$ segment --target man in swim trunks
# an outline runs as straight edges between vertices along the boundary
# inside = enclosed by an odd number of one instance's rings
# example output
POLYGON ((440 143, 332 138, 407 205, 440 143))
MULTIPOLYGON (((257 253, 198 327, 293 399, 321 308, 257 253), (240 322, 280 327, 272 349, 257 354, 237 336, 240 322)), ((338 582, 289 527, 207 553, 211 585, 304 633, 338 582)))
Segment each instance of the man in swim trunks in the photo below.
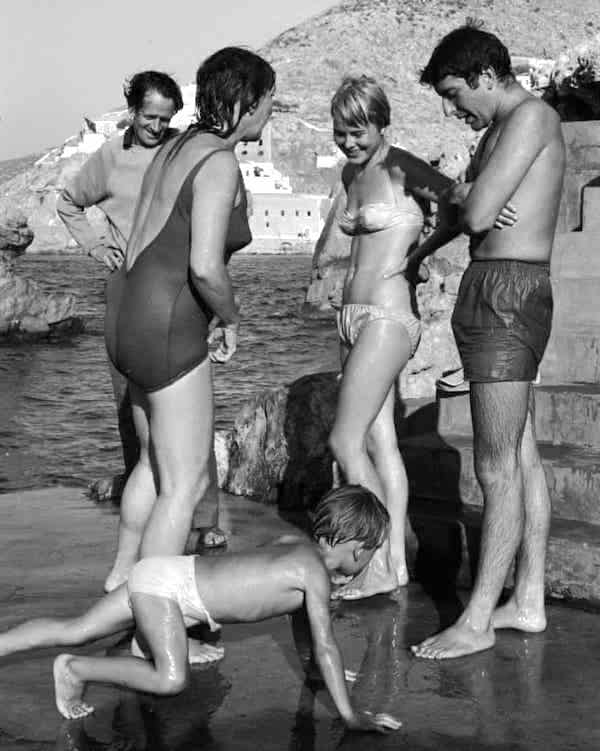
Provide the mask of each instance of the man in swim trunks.
MULTIPOLYGON (((435 660, 456 657, 491 648, 495 641, 494 629, 512 628, 528 632, 544 631, 546 624, 544 601, 544 566, 550 518, 550 500, 535 440, 532 385, 550 333, 552 312, 549 266, 565 164, 565 148, 557 112, 529 93, 514 79, 508 51, 497 37, 471 25, 453 31, 439 42, 421 76, 422 83, 431 85, 442 99, 445 114, 465 121, 475 131, 486 130, 475 153, 466 183, 453 186, 447 194, 447 206, 456 210, 457 229, 470 235, 471 262, 462 279, 452 320, 453 329, 470 389, 474 437, 475 472, 485 497, 480 556, 474 588, 463 614, 453 626, 411 648, 417 656, 435 660), (507 604, 496 607, 508 572, 516 555, 515 585, 507 604), (514 211, 514 223, 498 227, 498 216, 503 211, 514 211)), ((420 262, 424 254, 416 252, 415 259, 420 262)))
MULTIPOLYGON (((160 695, 174 695, 184 690, 189 674, 186 627, 205 622, 212 631, 220 628, 219 623, 254 622, 290 613, 297 619, 293 633, 301 635, 306 621, 312 636, 312 655, 305 667, 312 672, 314 658, 340 715, 349 729, 382 732, 396 729, 402 724, 389 715, 357 711, 350 703, 341 655, 332 628, 330 612, 330 576, 355 577, 367 564, 388 535, 390 519, 386 509, 371 492, 359 486, 345 486, 328 493, 315 508, 312 527, 313 543, 304 537, 291 535, 251 552, 216 557, 184 556, 147 557, 134 566, 126 583, 109 593, 84 613, 72 618, 31 620, 0 635, 0 656, 37 647, 82 644, 136 625, 149 660, 132 657, 90 657, 61 654, 54 660, 54 672, 57 708, 67 719, 82 718, 94 710, 82 700, 88 682, 110 683, 160 695)), ((213 647, 215 653, 205 661, 222 658, 223 651, 213 647)))

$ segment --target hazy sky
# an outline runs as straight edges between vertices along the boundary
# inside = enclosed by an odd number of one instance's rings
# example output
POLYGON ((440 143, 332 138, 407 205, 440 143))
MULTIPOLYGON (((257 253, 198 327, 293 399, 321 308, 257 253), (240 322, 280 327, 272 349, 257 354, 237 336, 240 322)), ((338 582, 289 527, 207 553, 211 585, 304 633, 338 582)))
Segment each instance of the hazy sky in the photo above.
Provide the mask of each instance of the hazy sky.
POLYGON ((198 63, 213 51, 228 44, 241 44, 257 48, 284 30, 336 4, 334 0, 148 0, 0 0, 3 6, 0 27, 0 160, 41 151, 59 144, 78 131, 83 115, 93 116, 123 104, 122 85, 125 78, 138 70, 153 68, 170 73, 182 84, 192 83, 198 63))

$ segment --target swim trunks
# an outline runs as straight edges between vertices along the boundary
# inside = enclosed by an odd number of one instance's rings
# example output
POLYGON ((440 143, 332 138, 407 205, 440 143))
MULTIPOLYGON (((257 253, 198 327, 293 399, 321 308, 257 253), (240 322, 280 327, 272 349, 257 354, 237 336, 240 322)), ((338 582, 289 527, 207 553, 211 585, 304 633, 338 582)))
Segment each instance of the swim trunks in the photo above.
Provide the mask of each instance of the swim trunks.
POLYGON ((217 631, 221 626, 213 620, 203 603, 197 590, 195 572, 195 556, 158 556, 145 558, 139 561, 130 572, 127 582, 129 597, 134 594, 147 594, 165 598, 176 602, 182 613, 186 627, 202 623, 208 624, 211 631, 217 631))
POLYGON ((337 316, 338 330, 341 342, 348 347, 353 346, 364 326, 370 321, 383 320, 393 321, 402 325, 406 331, 411 345, 411 357, 415 354, 420 338, 421 332, 421 322, 410 312, 397 312, 375 305, 351 303, 343 305, 337 316))
POLYGON ((465 379, 475 382, 534 381, 548 341, 552 321, 553 303, 549 269, 549 264, 502 259, 498 260, 473 260, 462 277, 452 320, 452 327, 465 372, 465 379))
MULTIPOLYGON (((184 181, 167 221, 155 239, 142 251, 128 272, 125 264, 111 276, 107 286, 107 307, 105 321, 105 339, 109 357, 119 372, 146 392, 156 391, 172 383, 204 361, 208 353, 208 323, 214 314, 200 297, 190 281, 191 217, 194 177, 213 151, 193 167, 184 181)), ((242 201, 232 209, 224 251, 224 261, 252 240, 248 224, 246 194, 240 172, 239 178, 242 201)))

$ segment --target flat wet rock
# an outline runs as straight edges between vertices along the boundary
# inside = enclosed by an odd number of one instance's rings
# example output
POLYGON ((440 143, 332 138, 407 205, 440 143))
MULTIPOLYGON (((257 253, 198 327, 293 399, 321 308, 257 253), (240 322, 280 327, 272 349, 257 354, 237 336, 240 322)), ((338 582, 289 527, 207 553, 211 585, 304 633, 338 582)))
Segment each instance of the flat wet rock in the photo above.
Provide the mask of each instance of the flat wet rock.
MULTIPOLYGON (((358 672, 352 693, 358 707, 396 714, 405 723, 399 732, 386 736, 346 735, 323 686, 305 685, 286 617, 251 625, 225 626, 222 636, 227 656, 217 665, 193 670, 190 687, 178 697, 158 698, 107 686, 91 685, 87 695, 97 712, 83 721, 64 721, 55 709, 52 686, 52 659, 58 650, 41 650, 0 659, 0 748, 4 751, 82 751, 102 749, 140 751, 231 751, 241 749, 316 751, 335 748, 485 751, 585 751, 600 748, 597 690, 600 680, 600 615, 553 605, 549 611, 549 628, 544 635, 524 636, 514 632, 499 632, 495 649, 467 658, 445 662, 430 662, 414 659, 408 648, 455 616, 458 601, 434 602, 416 584, 391 596, 335 606, 334 625, 348 669, 358 672)), ((56 489, 0 495, 0 629, 5 629, 31 616, 75 614, 99 597, 116 542, 117 518, 113 510, 91 504, 80 489, 56 489)), ((291 529, 275 509, 230 496, 222 496, 222 525, 232 534, 231 550, 247 549, 291 529)), ((102 655, 119 647, 115 637, 74 651, 102 655)))

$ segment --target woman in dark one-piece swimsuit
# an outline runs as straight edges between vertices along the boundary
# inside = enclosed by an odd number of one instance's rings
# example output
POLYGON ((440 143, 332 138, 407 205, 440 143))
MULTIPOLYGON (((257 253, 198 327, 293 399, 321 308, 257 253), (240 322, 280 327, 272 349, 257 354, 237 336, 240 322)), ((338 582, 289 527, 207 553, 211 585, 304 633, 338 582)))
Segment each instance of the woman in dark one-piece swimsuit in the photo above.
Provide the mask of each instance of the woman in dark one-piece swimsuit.
POLYGON ((136 428, 141 444, 140 458, 128 480, 122 498, 118 550, 105 586, 108 592, 123 582, 137 559, 151 555, 182 554, 191 526, 194 508, 209 483, 208 462, 213 439, 213 396, 209 360, 225 362, 236 352, 239 313, 227 267, 230 255, 250 242, 245 192, 234 149, 239 141, 257 140, 271 113, 275 74, 270 65, 253 52, 233 47, 220 50, 207 59, 198 69, 196 102, 197 122, 162 147, 145 175, 124 263, 111 286, 105 332, 107 349, 114 366, 129 379, 136 428), (208 355, 208 326, 212 318, 216 324, 211 336, 218 346, 208 355))

